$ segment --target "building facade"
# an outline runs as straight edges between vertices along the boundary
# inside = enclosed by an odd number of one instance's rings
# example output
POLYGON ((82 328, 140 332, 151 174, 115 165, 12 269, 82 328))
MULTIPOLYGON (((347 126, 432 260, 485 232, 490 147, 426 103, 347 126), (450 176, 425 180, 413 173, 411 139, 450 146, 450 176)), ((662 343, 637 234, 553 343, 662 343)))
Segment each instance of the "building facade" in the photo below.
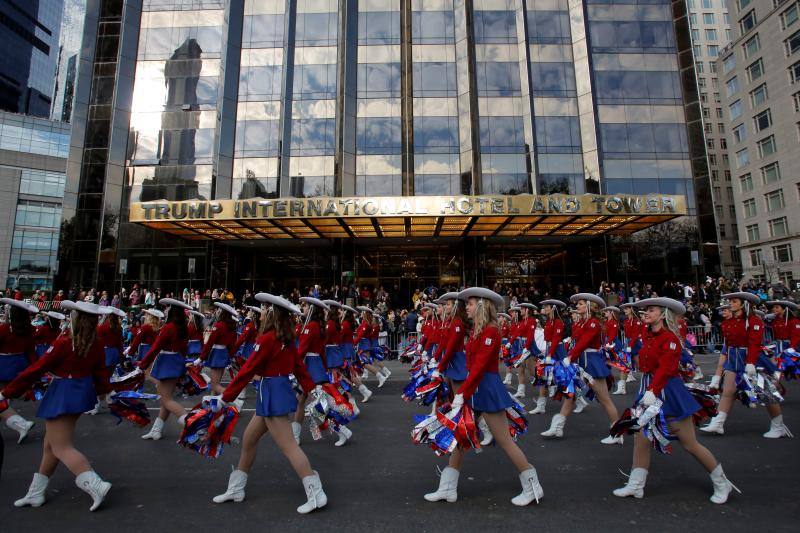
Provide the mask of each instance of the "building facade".
POLYGON ((80 49, 83 37, 84 22, 86 15, 86 0, 64 0, 63 12, 61 19, 57 68, 55 78, 55 86, 53 90, 53 101, 50 116, 51 120, 66 122, 71 122, 72 108, 80 49))
POLYGON ((800 279, 800 156, 797 149, 800 138, 800 6, 797 2, 779 2, 771 0, 739 0, 730 6, 734 39, 728 48, 719 56, 718 69, 726 88, 723 100, 737 211, 741 258, 745 277, 774 283, 781 279, 788 287, 800 279))
POLYGON ((717 231, 721 272, 730 279, 740 279, 742 272, 740 253, 738 247, 738 228, 734 195, 734 186, 731 175, 721 94, 725 87, 721 84, 717 64, 719 54, 731 41, 730 17, 726 0, 687 0, 690 17, 691 34, 700 101, 702 107, 703 127, 709 163, 709 172, 717 231))
POLYGON ((61 209, 66 179, 65 173, 70 131, 68 125, 43 119, 8 113, 0 111, 0 208, 0 279, 4 279, 6 288, 19 288, 25 292, 40 289, 51 290, 58 266, 58 246, 62 216, 61 209))
POLYGON ((61 0, 29 0, 22 2, 11 0, 0 0, 0 41, 3 45, 3 53, 0 57, 0 110, 46 118, 50 116, 53 94, 53 82, 58 58, 60 25, 63 5, 61 0))
POLYGON ((89 1, 76 90, 64 220, 71 230, 62 249, 65 283, 92 285, 133 279, 173 289, 195 278, 211 284, 251 283, 279 275, 305 283, 312 280, 399 279, 409 272, 425 282, 484 283, 512 278, 558 277, 561 281, 592 284, 621 271, 663 279, 718 271, 716 232, 686 4, 661 0, 381 0, 109 1, 89 1), (131 223, 131 212, 148 202, 211 202, 227 200, 336 198, 503 197, 560 195, 674 195, 685 200, 685 216, 652 228, 658 217, 617 220, 613 217, 543 219, 535 216, 463 220, 445 216, 367 217, 353 222, 265 221, 239 228, 211 221, 185 226, 131 223), (690 263, 693 250, 701 265, 690 263))

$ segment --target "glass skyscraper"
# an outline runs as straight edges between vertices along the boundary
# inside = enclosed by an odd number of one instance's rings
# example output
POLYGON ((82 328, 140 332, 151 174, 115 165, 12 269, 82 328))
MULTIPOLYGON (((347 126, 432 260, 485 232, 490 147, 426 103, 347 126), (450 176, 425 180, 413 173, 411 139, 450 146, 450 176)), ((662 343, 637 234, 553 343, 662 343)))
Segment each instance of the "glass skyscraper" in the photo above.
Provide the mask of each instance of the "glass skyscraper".
MULTIPOLYGON (((479 278, 469 273, 481 270, 481 282, 504 277, 509 261, 539 263, 538 273, 568 277, 566 257, 603 263, 601 270, 614 269, 623 250, 658 277, 689 273, 688 251, 715 237, 713 214, 708 198, 708 176, 685 4, 660 0, 262 0, 104 0, 86 18, 87 43, 80 59, 87 65, 76 86, 75 131, 68 172, 72 206, 65 206, 65 216, 76 221, 68 279, 90 285, 101 279, 119 279, 119 259, 125 259, 127 276, 166 285, 187 277, 185 258, 198 257, 199 276, 217 283, 222 269, 255 273, 255 261, 273 241, 246 248, 223 239, 201 239, 188 227, 181 238, 128 222, 128 207, 137 202, 269 198, 585 194, 664 194, 685 196, 688 216, 673 222, 686 231, 672 233, 673 243, 660 251, 645 251, 636 235, 620 238, 571 230, 568 219, 547 231, 530 231, 525 221, 482 221, 470 237, 447 240, 468 230, 443 217, 417 220, 408 225, 389 220, 329 232, 303 227, 289 236, 307 235, 305 261, 286 261, 305 271, 298 278, 311 279, 321 269, 347 271, 360 267, 369 279, 393 275, 389 250, 384 252, 383 270, 359 256, 380 257, 387 238, 434 234, 434 239, 402 239, 409 255, 418 246, 425 258, 436 248, 440 264, 433 277, 479 278)), ((286 240, 269 254, 291 258, 298 243, 286 240)), ((706 267, 713 271, 715 258, 708 254, 706 267)))

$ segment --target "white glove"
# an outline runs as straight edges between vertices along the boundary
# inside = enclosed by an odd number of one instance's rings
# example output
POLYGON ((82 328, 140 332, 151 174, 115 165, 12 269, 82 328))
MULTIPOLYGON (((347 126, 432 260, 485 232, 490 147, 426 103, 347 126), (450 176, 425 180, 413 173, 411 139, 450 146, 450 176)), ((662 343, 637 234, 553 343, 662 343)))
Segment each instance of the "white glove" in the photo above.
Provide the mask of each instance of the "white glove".
POLYGON ((529 349, 525 348, 524 350, 523 348, 522 354, 523 358, 525 358, 529 357, 531 353, 529 349))
POLYGON ((789 348, 785 350, 785 352, 793 354, 797 352, 796 351, 794 348, 789 348))
POLYGON ((433 379, 441 377, 440 376, 440 372, 439 374, 438 368, 437 370, 433 370, 433 371, 431 374, 431 378, 433 379))
POLYGON ((782 375, 780 371, 775 371, 773 374, 773 378, 777 381, 779 381, 781 379, 781 375, 782 375))
POLYGON ((626 347, 625 350, 626 353, 631 353, 632 351, 631 347, 626 347))
POLYGON ((641 400, 640 403, 645 406, 648 407, 654 404, 657 399, 655 395, 651 390, 646 391, 641 400))
POLYGON ((0 401, 1 403, 4 399, 5 401, 5 399, 4 395, 0 392, 0 401))
POLYGON ((614 349, 614 344, 612 343, 607 343, 605 346, 606 349, 610 350, 614 349))
POLYGON ((418 351, 422 351, 423 349, 423 345, 418 343, 416 349, 418 351))
POLYGON ((199 367, 203 366, 203 361, 202 359, 198 357, 192 363, 193 366, 199 367))
POLYGON ((720 384, 721 378, 719 375, 714 375, 711 379, 711 381, 709 385, 710 388, 714 389, 718 389, 720 384))
POLYGON ((457 408, 463 406, 464 402, 464 398, 462 394, 456 394, 451 405, 452 405, 452 408, 457 408))
POLYGON ((565 344, 569 344, 571 341, 571 337, 568 337, 564 339, 561 341, 565 344))
POLYGON ((571 359, 569 357, 565 357, 562 361, 562 364, 566 367, 570 366, 572 363, 571 359))
POLYGON ((225 403, 222 399, 221 395, 216 396, 210 395, 212 396, 203 396, 203 403, 208 405, 214 413, 218 412, 224 407, 225 403))
POLYGON ((745 367, 745 372, 748 376, 753 377, 757 376, 756 375, 756 368, 754 364, 753 364, 748 363, 745 367))
POLYGON ((125 348, 123 352, 123 355, 128 356, 130 353, 130 346, 129 346, 125 348))
POLYGON ((322 392, 322 386, 318 384, 318 385, 315 386, 315 392, 320 393, 322 392))
POLYGON ((553 360, 552 357, 548 356, 546 356, 544 361, 546 365, 547 364, 553 364, 553 360))
POLYGON ((421 354, 422 357, 426 357, 428 356, 428 352, 424 350, 423 350, 421 354))
POLYGON ((512 345, 510 342, 508 342, 505 344, 505 348, 510 350, 512 345))

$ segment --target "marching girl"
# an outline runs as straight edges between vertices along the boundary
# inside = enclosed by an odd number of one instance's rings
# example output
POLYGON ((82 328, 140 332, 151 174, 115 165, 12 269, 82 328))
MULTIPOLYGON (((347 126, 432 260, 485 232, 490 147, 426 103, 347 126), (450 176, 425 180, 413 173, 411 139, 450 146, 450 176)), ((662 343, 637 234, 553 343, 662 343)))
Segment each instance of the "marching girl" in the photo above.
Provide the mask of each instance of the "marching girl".
POLYGON ((187 328, 189 338, 187 346, 187 357, 197 357, 201 354, 203 345, 203 340, 205 328, 204 323, 205 315, 195 310, 190 310, 189 313, 187 328))
POLYGON ((157 309, 146 309, 143 314, 144 318, 144 322, 140 327, 126 351, 126 355, 130 355, 136 361, 140 361, 150 349, 153 342, 155 341, 161 327, 161 320, 164 319, 164 313, 157 309))
MULTIPOLYGON (((561 361, 566 355, 566 351, 562 343, 565 328, 563 320, 560 317, 560 309, 566 308, 566 304, 560 300, 550 299, 541 301, 542 311, 546 319, 544 327, 545 353, 545 364, 551 364, 555 361, 561 361)), ((547 392, 544 386, 540 386, 539 393, 536 403, 536 407, 528 412, 530 414, 543 414, 546 412, 547 392)))
POLYGON ((190 306, 180 301, 169 298, 164 298, 159 301, 159 305, 168 306, 166 322, 159 332, 158 336, 145 356, 138 364, 138 368, 145 372, 150 367, 149 375, 156 381, 156 390, 159 396, 159 414, 148 433, 140 437, 144 439, 159 440, 162 436, 163 427, 170 414, 175 415, 180 426, 184 425, 186 411, 173 397, 177 381, 186 371, 185 355, 187 350, 188 340, 188 332, 187 319, 185 311, 192 310, 190 306))
MULTIPOLYGON (((569 336, 564 340, 565 348, 567 352, 574 346, 576 335, 580 332, 582 317, 581 313, 578 312, 577 308, 570 308, 569 311, 570 321, 568 326, 565 325, 569 332, 569 336)), ((572 413, 575 414, 580 414, 589 406, 589 402, 584 399, 582 395, 575 400, 575 407, 572 413)))
MULTIPOLYGON (((736 488, 726 478, 722 468, 712 453, 697 440, 692 416, 700 407, 684 384, 680 375, 679 364, 682 348, 677 317, 686 311, 682 303, 669 298, 650 298, 634 303, 638 307, 645 308, 644 321, 643 344, 639 352, 639 367, 642 373, 640 388, 636 403, 648 407, 655 404, 658 399, 664 402, 662 408, 671 434, 677 437, 684 449, 692 455, 709 472, 714 491, 710 499, 713 503, 721 504, 726 502, 731 491, 736 488)), ((652 445, 641 430, 634 435, 633 466, 626 486, 613 491, 614 496, 642 498, 649 468, 652 445)))
POLYGON ((297 411, 298 401, 288 376, 294 373, 307 396, 314 388, 314 384, 294 347, 294 330, 291 315, 302 313, 295 305, 279 297, 264 293, 257 293, 256 299, 268 305, 261 318, 262 331, 256 342, 254 352, 225 390, 221 398, 223 403, 231 403, 256 375, 261 376, 256 404, 256 411, 244 431, 241 454, 237 468, 231 474, 226 492, 212 499, 216 504, 229 501, 240 502, 244 500, 248 476, 256 457, 258 442, 268 431, 302 482, 307 496, 307 502, 296 509, 298 513, 305 514, 326 505, 327 499, 318 473, 312 469, 308 458, 296 442, 288 416, 297 411))
POLYGON ((232 355, 235 351, 235 347, 237 340, 237 321, 240 314, 230 305, 215 301, 214 305, 218 308, 216 320, 199 356, 193 363, 197 366, 206 366, 210 368, 211 387, 212 393, 219 394, 224 390, 220 383, 225 370, 230 364, 232 355))
MULTIPOLYGON (((325 348, 326 344, 325 329, 325 312, 329 311, 329 307, 319 299, 311 297, 301 297, 300 301, 307 306, 305 321, 300 330, 298 352, 313 383, 317 385, 329 382, 325 359, 325 348)), ((295 440, 300 443, 302 425, 305 415, 305 404, 308 398, 306 393, 298 404, 294 419, 291 425, 295 440)))
MULTIPOLYGON (((724 424, 733 406, 736 392, 736 376, 745 372, 750 377, 756 377, 756 363, 770 371, 778 370, 774 364, 761 354, 764 331, 764 323, 751 309, 761 301, 757 295, 745 292, 738 292, 720 296, 728 299, 732 316, 726 339, 728 354, 724 367, 722 390, 717 415, 701 431, 720 435, 724 434, 724 424)), ((765 406, 771 419, 769 431, 762 435, 766 438, 792 437, 791 433, 784 424, 780 404, 771 403, 765 406)))
MULTIPOLYGON (((120 317, 125 317, 126 313, 118 308, 110 307, 102 307, 105 313, 104 318, 97 328, 97 337, 103 346, 105 355, 105 363, 110 376, 116 367, 121 362, 120 357, 123 350, 122 328, 120 317)), ((97 398, 97 402, 92 410, 86 414, 96 415, 107 407, 108 398, 105 394, 97 398)))
MULTIPOLYGON (((326 322, 325 331, 326 340, 325 351, 325 360, 327 368, 333 377, 333 382, 338 384, 340 380, 348 381, 343 374, 343 370, 345 362, 344 353, 341 348, 342 344, 342 337, 341 316, 340 312, 342 305, 338 302, 334 300, 323 300, 323 303, 327 305, 329 309, 326 322)), ((343 446, 352 436, 352 431, 345 425, 341 424, 337 424, 335 430, 338 434, 338 439, 334 446, 343 446)), ((350 402, 356 412, 355 402, 351 397, 350 402)), ((345 393, 346 398, 351 395, 345 393)))
MULTIPOLYGON (((378 353, 381 349, 379 342, 380 335, 382 324, 380 315, 373 312, 372 330, 370 334, 370 344, 372 357, 371 361, 373 366, 377 368, 378 371, 376 377, 382 374, 387 379, 391 375, 391 371, 386 367, 382 359, 377 356, 378 353)), ((438 326, 441 328, 441 321, 438 326)), ((379 388, 383 385, 379 384, 379 388)))
POLYGON ((790 348, 796 350, 800 350, 800 319, 792 315, 792 311, 797 312, 800 308, 795 302, 781 300, 766 302, 774 315, 772 323, 773 339, 776 343, 776 348, 775 352, 776 356, 790 348))
POLYGON ((617 384, 617 389, 611 394, 626 394, 626 386, 627 382, 635 382, 633 371, 636 367, 638 352, 641 346, 641 334, 643 329, 643 325, 633 304, 626 303, 620 306, 625 316, 622 326, 625 340, 625 345, 624 349, 630 356, 631 368, 632 372, 620 372, 620 378, 617 384))
MULTIPOLYGON (((619 317, 621 309, 615 306, 609 306, 601 309, 603 317, 601 338, 603 347, 607 350, 612 350, 617 354, 624 349, 624 345, 621 336, 619 317)), ((617 382, 617 389, 611 394, 625 394, 624 379, 620 373, 620 378, 617 382)))
MULTIPOLYGON (((354 343, 359 353, 370 354, 372 349, 372 344, 371 339, 374 333, 373 322, 374 312, 368 307, 359 305, 356 309, 361 312, 361 320, 356 333, 354 343)), ((388 377, 378 368, 370 362, 363 363, 365 373, 370 372, 374 374, 378 380, 378 388, 382 388, 388 377)))
POLYGON ((261 311, 258 307, 252 306, 246 306, 248 309, 247 320, 243 328, 236 341, 234 348, 234 352, 240 355, 243 359, 247 360, 251 354, 254 348, 257 335, 260 328, 260 319, 261 311))
MULTIPOLYGON (((507 338, 506 346, 509 358, 516 356, 521 352, 520 332, 521 328, 520 316, 521 308, 514 306, 509 308, 509 314, 511 318, 509 326, 509 332, 507 338)), ((509 362, 505 362, 506 374, 503 381, 503 385, 512 385, 512 381, 514 373, 514 369, 509 362)))
POLYGON ((67 318, 62 313, 51 311, 42 312, 44 319, 44 323, 36 327, 34 331, 35 352, 37 359, 45 353, 52 343, 61 333, 61 323, 67 318))
MULTIPOLYGON (((561 363, 567 366, 575 362, 594 379, 590 385, 598 400, 605 410, 611 424, 617 421, 619 417, 617 409, 611 400, 606 382, 606 378, 610 375, 610 371, 600 350, 601 344, 601 327, 598 317, 598 309, 606 304, 599 296, 588 293, 579 293, 571 296, 570 301, 577 302, 577 311, 583 320, 577 324, 573 324, 572 337, 575 343, 561 363)), ((565 398, 560 412, 553 417, 550 428, 541 434, 542 436, 561 438, 566 421, 566 417, 570 415, 575 406, 575 400, 565 398)), ((601 440, 602 444, 622 444, 624 438, 608 436, 601 440)))
POLYGON ((527 361, 531 353, 530 346, 535 346, 534 342, 536 319, 531 315, 535 312, 536 307, 529 303, 519 303, 521 317, 518 332, 520 344, 525 362, 517 367, 518 386, 513 398, 524 399, 525 395, 526 381, 526 370, 528 370, 527 361))
MULTIPOLYGON (((467 301, 466 312, 474 327, 466 344, 467 378, 458 389, 452 403, 453 407, 458 407, 467 402, 475 412, 476 417, 482 415, 500 447, 519 471, 522 492, 511 500, 514 505, 524 506, 543 497, 543 490, 539 482, 536 470, 510 435, 505 410, 515 403, 503 385, 498 373, 499 367, 498 357, 501 337, 496 323, 497 309, 505 303, 499 294, 484 288, 469 288, 459 293, 458 298, 467 301)), ((448 465, 441 474, 438 490, 423 497, 432 502, 444 500, 451 502, 457 501, 457 487, 465 451, 457 447, 450 455, 448 465)))
POLYGON ((506 313, 498 313, 498 325, 501 335, 501 339, 504 344, 508 341, 509 333, 510 335, 511 316, 506 313))
POLYGON ((45 503, 45 493, 49 482, 59 463, 63 463, 76 477, 75 484, 90 496, 93 502, 90 511, 97 510, 112 486, 104 481, 95 473, 86 457, 74 447, 73 439, 76 423, 81 414, 92 408, 98 395, 104 395, 111 390, 103 345, 97 334, 97 317, 107 311, 94 303, 63 301, 61 308, 72 311, 70 333, 58 337, 45 355, 22 372, 0 392, 0 402, 4 397, 13 398, 21 396, 36 381, 49 372, 54 378, 38 407, 37 416, 45 419, 45 429, 42 458, 38 471, 34 476, 26 496, 14 503, 16 507, 30 506, 38 507, 45 503))
MULTIPOLYGON (((7 305, 7 313, 8 323, 0 324, 0 388, 12 381, 31 364, 36 361, 36 357, 31 316, 39 312, 38 308, 25 302, 8 298, 0 298, 0 305, 7 305)), ((0 417, 8 427, 19 434, 18 443, 22 443, 35 423, 27 420, 18 414, 14 409, 10 407, 0 413, 0 417)))
POLYGON ((718 307, 722 320, 720 324, 720 332, 722 340, 722 345, 715 374, 713 375, 709 384, 709 388, 714 389, 719 389, 724 372, 724 367, 727 360, 727 351, 728 339, 732 323, 733 316, 729 304, 726 303, 718 307))
MULTIPOLYGON (((358 311, 350 306, 345 305, 341 305, 341 311, 342 315, 341 320, 340 343, 340 350, 344 357, 347 368, 354 369, 349 372, 345 376, 359 391, 362 395, 362 401, 365 403, 369 400, 373 393, 362 381, 357 370, 358 366, 358 358, 354 346, 354 328, 358 311)), ((351 398, 356 410, 355 401, 351 398)))

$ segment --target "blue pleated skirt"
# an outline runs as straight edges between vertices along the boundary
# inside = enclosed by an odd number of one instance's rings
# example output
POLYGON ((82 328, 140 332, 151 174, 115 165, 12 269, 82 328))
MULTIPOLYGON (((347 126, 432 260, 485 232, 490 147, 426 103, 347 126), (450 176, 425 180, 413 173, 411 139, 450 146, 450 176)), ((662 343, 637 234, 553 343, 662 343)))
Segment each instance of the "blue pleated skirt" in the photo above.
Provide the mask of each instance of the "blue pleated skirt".
MULTIPOLYGON (((668 421, 678 421, 693 415, 701 407, 688 390, 680 377, 673 377, 668 380, 659 398, 664 401, 662 409, 668 421)), ((641 379, 639 392, 635 401, 638 402, 642 397, 652 381, 652 374, 645 374, 641 379)))
POLYGON ((43 344, 37 344, 35 347, 35 352, 37 359, 42 357, 47 351, 49 349, 49 345, 45 343, 43 344))
POLYGON ((469 400, 472 407, 475 411, 492 413, 504 411, 508 407, 512 406, 515 402, 503 384, 499 374, 492 372, 487 372, 484 375, 475 392, 469 400))
POLYGON ((9 382, 13 381, 17 376, 20 373, 28 367, 29 363, 27 356, 24 354, 2 354, 0 357, 0 383, 9 382))
POLYGON ((565 347, 563 343, 559 342, 557 346, 555 347, 555 351, 553 357, 554 361, 558 361, 563 360, 563 358, 567 356, 567 352, 565 347))
POLYGON ((453 354, 444 373, 446 377, 447 377, 454 381, 463 381, 466 379, 468 372, 465 352, 460 351, 453 354))
MULTIPOLYGON (((372 357, 372 361, 378 360, 380 361, 384 360, 382 348, 379 344, 378 339, 370 339, 370 348, 372 357)), ((431 354, 435 352, 432 350, 431 354)))
POLYGON ((119 364, 120 360, 120 353, 118 348, 112 346, 108 346, 104 348, 105 354, 105 363, 106 367, 115 367, 119 364))
POLYGON ((156 357, 151 372, 151 376, 156 379, 161 380, 176 379, 184 375, 186 371, 185 360, 184 356, 177 352, 173 352, 161 351, 156 357))
POLYGON ((285 376, 278 376, 276 377, 262 377, 259 384, 258 391, 258 396, 256 404, 256 416, 269 417, 283 416, 295 412, 298 404, 296 395, 289 378, 285 376))
POLYGON ((73 414, 81 414, 93 408, 97 401, 97 397, 92 376, 77 378, 56 378, 50 383, 37 411, 37 417, 45 419, 54 419, 62 415, 73 414))
POLYGON ((151 347, 151 344, 139 344, 138 348, 138 352, 137 361, 141 361, 146 355, 149 351, 151 347))
POLYGON ((255 347, 255 343, 249 342, 245 342, 247 343, 243 343, 239 350, 239 355, 246 360, 251 356, 254 351, 255 347))
POLYGON ((739 373, 744 372, 746 364, 747 354, 747 349, 745 348, 730 347, 727 351, 727 357, 724 366, 724 370, 739 373))
POLYGON ((361 339, 358 344, 358 351, 360 352, 364 352, 364 353, 366 357, 370 357, 371 351, 371 347, 369 339, 361 339))
POLYGON ((213 369, 223 369, 230 365, 230 356, 227 347, 222 347, 216 348, 216 347, 211 350, 205 365, 206 366, 213 369))
POLYGON ((331 345, 326 345, 326 359, 327 365, 329 369, 334 368, 341 368, 344 364, 344 355, 341 350, 339 345, 333 344, 331 345))
POLYGON ((348 361, 353 361, 356 355, 354 347, 351 342, 347 342, 340 345, 340 350, 343 355, 343 358, 348 361))
POLYGON ((610 375, 610 370, 606 362, 606 360, 602 352, 597 350, 585 350, 580 356, 578 362, 579 366, 582 368, 595 379, 604 379, 610 375))
POLYGON ((187 355, 192 356, 196 356, 200 354, 202 350, 202 340, 198 339, 189 340, 187 346, 187 355))
POLYGON ((509 350, 509 356, 515 356, 519 355, 522 351, 523 345, 520 338, 516 338, 511 342, 511 346, 509 350))
POLYGON ((327 373, 321 356, 317 355, 306 354, 304 361, 306 368, 311 378, 315 384, 327 383, 328 381, 327 373))

